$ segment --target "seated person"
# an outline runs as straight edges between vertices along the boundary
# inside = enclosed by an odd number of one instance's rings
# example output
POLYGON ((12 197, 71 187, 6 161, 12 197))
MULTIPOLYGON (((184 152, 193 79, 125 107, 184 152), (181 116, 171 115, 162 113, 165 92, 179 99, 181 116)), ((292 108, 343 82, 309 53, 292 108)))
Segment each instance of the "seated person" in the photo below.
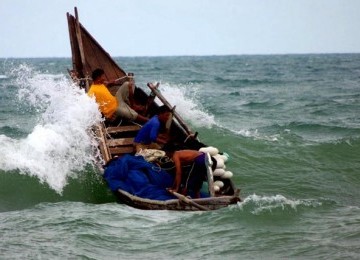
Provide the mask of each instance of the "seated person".
POLYGON ((162 145, 164 145, 168 140, 167 134, 160 133, 162 129, 165 129, 166 122, 171 118, 171 110, 166 106, 162 106, 158 108, 158 113, 154 116, 146 123, 142 127, 137 134, 134 140, 134 146, 137 153, 142 149, 161 149, 162 145))
POLYGON ((140 115, 127 104, 121 101, 123 100, 117 97, 121 95, 119 89, 116 94, 116 97, 112 95, 105 84, 105 75, 103 69, 95 69, 92 74, 93 83, 89 89, 88 94, 90 97, 94 96, 99 106, 100 110, 107 120, 113 121, 119 118, 125 118, 132 121, 137 121, 143 123, 148 121, 148 118, 140 115))
POLYGON ((120 87, 118 91, 117 96, 118 100, 127 104, 138 113, 143 114, 145 111, 145 106, 140 105, 136 103, 134 97, 135 85, 134 74, 132 73, 128 73, 127 79, 120 87))

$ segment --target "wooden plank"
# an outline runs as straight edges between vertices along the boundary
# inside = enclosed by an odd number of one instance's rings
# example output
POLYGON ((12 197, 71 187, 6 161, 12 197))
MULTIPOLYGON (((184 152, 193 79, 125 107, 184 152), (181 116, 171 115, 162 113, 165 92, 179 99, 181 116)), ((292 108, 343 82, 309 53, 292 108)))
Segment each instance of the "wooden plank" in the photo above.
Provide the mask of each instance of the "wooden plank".
MULTIPOLYGON (((180 199, 172 199, 164 201, 146 199, 142 198, 132 195, 124 190, 118 189, 117 194, 118 198, 124 203, 133 207, 142 209, 151 210, 168 210, 191 211, 196 211, 200 209, 193 205, 186 203, 180 203, 180 199)), ((210 210, 214 210, 222 208, 232 204, 235 204, 240 201, 240 197, 228 196, 222 196, 220 197, 203 198, 197 199, 192 199, 192 201, 200 205, 205 207, 210 210)))
POLYGON ((199 209, 205 211, 211 210, 210 209, 197 203, 193 200, 188 198, 185 196, 174 191, 169 190, 167 190, 175 196, 180 200, 199 209))
POLYGON ((206 153, 206 158, 207 174, 208 184, 210 196, 213 197, 215 196, 214 185, 213 173, 212 168, 212 161, 209 153, 206 153))
POLYGON ((132 146, 125 146, 123 147, 119 147, 109 148, 111 154, 113 155, 117 155, 129 153, 133 153, 134 151, 134 147, 132 146))
MULTIPOLYGON (((73 63, 73 69, 78 73, 81 78, 89 78, 92 71, 97 68, 101 68, 105 71, 105 75, 108 81, 122 77, 126 75, 125 71, 121 68, 119 66, 102 47, 82 25, 79 20, 77 9, 75 6, 75 16, 68 14, 68 21, 72 53, 73 63)), ((113 88, 109 90, 115 95, 117 88, 113 88)), ((87 86, 86 91, 89 90, 87 86)))
POLYGON ((133 142, 134 138, 120 138, 116 139, 110 139, 107 141, 108 147, 125 146, 133 145, 133 142))
POLYGON ((107 145, 106 146, 106 141, 104 135, 104 129, 102 125, 100 124, 99 124, 95 126, 95 131, 97 136, 100 140, 99 141, 99 148, 100 150, 106 165, 106 163, 111 159, 111 157, 110 152, 107 145))
POLYGON ((108 81, 116 79, 127 75, 123 69, 122 69, 93 37, 85 28, 81 25, 77 16, 77 10, 75 13, 76 19, 78 23, 81 35, 81 44, 82 44, 81 48, 85 56, 85 62, 83 70, 85 70, 90 74, 94 69, 98 68, 102 68, 104 70, 106 78, 108 81))
MULTIPOLYGON (((78 45, 80 52, 81 59, 83 71, 84 76, 87 77, 89 74, 88 70, 87 72, 85 66, 86 63, 82 39, 81 34, 80 24, 78 14, 76 6, 75 8, 75 17, 76 21, 75 28, 78 44, 78 45)), ((86 79, 86 85, 85 87, 86 93, 89 89, 89 83, 86 79)))
POLYGON ((142 127, 138 125, 131 125, 129 126, 125 126, 111 127, 107 127, 106 130, 108 134, 118 133, 127 132, 137 131, 142 127))
POLYGON ((76 40, 75 42, 74 32, 75 30, 73 21, 72 17, 68 12, 67 15, 68 24, 69 34, 70 42, 72 54, 72 59, 73 69, 77 70, 76 69, 78 68, 76 59, 78 56, 76 53, 77 47, 76 43, 78 42, 76 40))

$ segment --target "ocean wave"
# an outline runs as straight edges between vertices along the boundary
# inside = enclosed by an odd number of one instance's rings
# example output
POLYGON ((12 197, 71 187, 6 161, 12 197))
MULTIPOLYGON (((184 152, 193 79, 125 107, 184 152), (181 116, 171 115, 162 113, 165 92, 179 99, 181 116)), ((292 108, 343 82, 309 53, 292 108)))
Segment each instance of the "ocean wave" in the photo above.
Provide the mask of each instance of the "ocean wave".
POLYGON ((22 64, 11 71, 14 78, 14 83, 18 89, 17 97, 21 103, 25 103, 36 108, 38 112, 35 125, 28 135, 20 139, 0 135, 2 145, 0 149, 0 169, 7 171, 18 169, 21 174, 37 177, 41 181, 47 184, 59 194, 67 184, 67 179, 77 171, 94 162, 95 158, 91 151, 97 145, 89 130, 93 124, 100 121, 101 117, 95 101, 91 99, 68 79, 62 75, 49 75, 37 72, 26 64, 22 64))
POLYGON ((17 126, 18 127, 12 126, 6 126, 8 125, 0 127, 0 135, 8 136, 9 137, 16 138, 20 136, 24 136, 28 134, 28 133, 21 128, 17 126))
POLYGON ((352 127, 344 125, 340 125, 337 123, 327 122, 311 123, 313 122, 308 123, 304 122, 292 122, 288 124, 281 127, 280 128, 284 129, 288 129, 288 131, 295 135, 299 136, 304 139, 316 143, 330 143, 337 142, 340 140, 347 139, 351 138, 351 139, 360 137, 360 128, 356 127, 352 127))
POLYGON ((269 100, 263 100, 265 101, 260 101, 254 102, 256 101, 250 101, 243 104, 243 106, 249 107, 253 109, 263 109, 276 108, 284 106, 284 103, 280 102, 278 102, 274 103, 273 101, 269 100))
POLYGON ((308 208, 312 208, 321 207, 323 204, 323 202, 317 199, 289 199, 282 195, 265 196, 261 196, 254 194, 245 198, 242 202, 238 202, 237 206, 240 210, 249 212, 252 214, 257 215, 287 211, 291 211, 296 212, 298 209, 303 207, 308 208))
POLYGON ((357 142, 360 138, 360 129, 356 127, 338 126, 336 125, 316 123, 292 122, 282 125, 276 124, 265 126, 261 126, 251 129, 242 128, 244 129, 232 129, 232 126, 225 126, 228 130, 235 134, 256 140, 262 140, 272 142, 276 142, 288 144, 310 145, 323 144, 334 144, 343 143, 352 144, 357 142))
POLYGON ((230 131, 236 135, 239 135, 248 138, 252 138, 255 140, 261 140, 269 142, 277 142, 282 139, 283 139, 282 134, 283 133, 270 133, 264 132, 258 129, 243 129, 237 130, 233 129, 229 129, 230 131))
POLYGON ((274 78, 251 79, 246 79, 248 78, 243 79, 233 78, 226 75, 224 76, 218 76, 214 77, 214 81, 218 84, 225 85, 229 87, 248 87, 252 86, 271 85, 279 85, 284 83, 274 78))
MULTIPOLYGON (((216 122, 213 115, 212 115, 204 109, 198 99, 197 91, 197 87, 193 84, 183 85, 167 83, 162 83, 159 88, 160 90, 167 99, 172 106, 176 106, 176 111, 183 116, 185 121, 189 122, 196 127, 203 127, 210 128, 216 124, 216 122)), ((156 98, 156 102, 160 103, 156 98)))

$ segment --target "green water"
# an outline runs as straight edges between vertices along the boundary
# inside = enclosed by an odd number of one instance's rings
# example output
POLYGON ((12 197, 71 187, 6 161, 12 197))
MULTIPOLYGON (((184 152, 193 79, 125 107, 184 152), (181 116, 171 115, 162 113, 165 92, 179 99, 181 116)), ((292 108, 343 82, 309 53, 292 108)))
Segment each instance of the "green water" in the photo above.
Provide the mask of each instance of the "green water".
POLYGON ((92 165, 91 138, 87 138, 86 127, 91 124, 94 108, 72 90, 65 69, 70 67, 70 59, 44 59, 0 60, 0 247, 0 259, 170 259, 337 259, 358 259, 360 255, 360 87, 359 54, 335 55, 230 56, 206 57, 116 58, 124 69, 135 73, 136 83, 146 91, 146 82, 161 81, 161 92, 174 104, 193 130, 199 131, 200 141, 217 147, 231 156, 226 168, 234 173, 233 181, 241 190, 242 203, 221 210, 209 212, 191 212, 145 211, 118 204, 92 165))

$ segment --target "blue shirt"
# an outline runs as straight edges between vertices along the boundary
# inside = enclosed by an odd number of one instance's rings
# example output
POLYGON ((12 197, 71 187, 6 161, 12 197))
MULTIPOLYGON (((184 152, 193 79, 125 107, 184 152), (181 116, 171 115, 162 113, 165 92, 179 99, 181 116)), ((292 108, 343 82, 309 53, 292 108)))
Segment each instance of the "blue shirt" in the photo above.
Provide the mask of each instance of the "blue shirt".
POLYGON ((157 115, 154 115, 149 121, 144 124, 137 134, 134 140, 135 143, 149 144, 153 142, 156 142, 156 140, 158 136, 160 128, 160 122, 157 115))

